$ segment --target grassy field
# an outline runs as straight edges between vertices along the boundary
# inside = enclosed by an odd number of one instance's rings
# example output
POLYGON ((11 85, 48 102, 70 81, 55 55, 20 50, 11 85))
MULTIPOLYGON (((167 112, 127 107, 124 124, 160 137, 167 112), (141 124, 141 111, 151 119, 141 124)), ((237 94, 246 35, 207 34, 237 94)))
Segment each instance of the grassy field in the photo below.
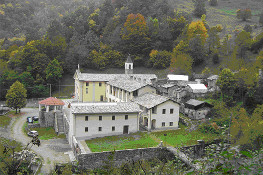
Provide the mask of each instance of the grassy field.
POLYGON ((204 134, 199 131, 195 131, 189 132, 184 125, 180 124, 181 129, 175 130, 160 131, 150 132, 152 133, 140 132, 136 133, 127 135, 111 136, 101 138, 97 138, 85 141, 92 152, 113 151, 113 150, 134 149, 140 148, 153 147, 157 146, 160 142, 162 140, 165 145, 176 147, 186 146, 196 144, 198 140, 211 141, 218 136, 214 134, 204 134), (168 136, 164 136, 165 133, 168 136))
POLYGON ((7 115, 0 116, 0 127, 7 127, 10 123, 13 117, 17 117, 22 115, 25 113, 21 113, 15 114, 15 111, 11 111, 6 114, 7 115))
MULTIPOLYGON (((38 131, 39 137, 37 137, 41 140, 46 140, 60 138, 66 138, 65 135, 66 134, 62 134, 58 135, 55 133, 55 131, 53 127, 48 127, 46 128, 29 128, 32 130, 38 131)), ((24 132, 27 136, 27 132, 29 132, 25 129, 27 124, 26 122, 23 127, 24 132)))

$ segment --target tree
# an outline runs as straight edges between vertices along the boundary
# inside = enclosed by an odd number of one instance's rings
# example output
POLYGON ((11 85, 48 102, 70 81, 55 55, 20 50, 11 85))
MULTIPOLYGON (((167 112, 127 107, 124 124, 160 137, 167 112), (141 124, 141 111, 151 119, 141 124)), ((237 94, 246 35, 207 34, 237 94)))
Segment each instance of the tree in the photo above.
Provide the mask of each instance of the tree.
POLYGON ((204 61, 205 61, 207 55, 206 52, 204 45, 202 43, 202 39, 200 35, 195 36, 197 37, 192 38, 189 42, 189 53, 192 58, 193 58, 193 62, 196 66, 197 65, 203 62, 204 61))
POLYGON ((57 62, 59 61, 55 59, 51 61, 48 65, 45 71, 46 75, 46 79, 48 83, 55 84, 56 84, 61 77, 62 77, 63 71, 63 70, 59 62, 57 62))
POLYGON ((237 17, 238 19, 242 19, 242 21, 246 21, 247 19, 251 19, 252 14, 251 16, 251 10, 249 9, 238 9, 236 13, 237 13, 237 17))
POLYGON ((194 13, 195 16, 200 17, 204 14, 206 14, 205 3, 205 1, 203 0, 192 0, 194 3, 195 8, 193 13, 194 13))
POLYGON ((237 36, 235 40, 236 48, 237 46, 237 51, 240 57, 241 58, 245 58, 246 51, 249 49, 252 43, 252 41, 250 33, 245 31, 241 31, 243 32, 240 32, 237 36))
POLYGON ((263 10, 260 15, 259 22, 262 26, 263 24, 263 10))
POLYGON ((217 6, 218 5, 218 1, 216 0, 209 0, 209 4, 212 6, 217 6))
POLYGON ((18 81, 16 81, 10 88, 7 93, 6 96, 6 102, 7 106, 11 107, 12 108, 16 109, 16 113, 17 113, 17 109, 20 109, 26 106, 26 102, 27 92, 23 85, 18 81))
POLYGON ((207 45, 208 45, 209 53, 209 54, 212 53, 212 52, 220 47, 220 39, 218 34, 222 29, 222 27, 220 26, 214 26, 216 27, 211 27, 208 32, 207 45))
POLYGON ((191 74, 193 61, 191 57, 187 54, 183 53, 174 53, 171 60, 170 69, 173 73, 174 72, 181 74, 186 74, 190 75, 191 74))
POLYGON ((234 74, 231 70, 226 68, 227 69, 223 69, 219 75, 219 77, 216 83, 219 87, 221 91, 223 97, 223 101, 226 102, 227 105, 231 105, 233 101, 233 96, 235 92, 236 84, 236 80, 234 76, 234 74))
POLYGON ((153 67, 156 68, 166 68, 170 65, 171 59, 171 53, 167 51, 162 51, 152 50, 150 54, 150 58, 149 60, 153 67))
POLYGON ((202 41, 202 44, 203 46, 206 41, 206 39, 208 35, 207 34, 207 30, 205 26, 203 21, 199 20, 198 21, 194 21, 189 24, 187 31, 187 39, 189 40, 197 36, 198 35, 200 36, 202 41))

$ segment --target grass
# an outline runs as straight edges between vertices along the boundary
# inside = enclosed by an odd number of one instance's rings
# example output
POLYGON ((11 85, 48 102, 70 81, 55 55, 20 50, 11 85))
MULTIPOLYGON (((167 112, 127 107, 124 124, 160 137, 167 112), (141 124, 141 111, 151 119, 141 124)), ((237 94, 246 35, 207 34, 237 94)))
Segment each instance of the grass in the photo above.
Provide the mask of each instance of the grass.
POLYGON ((10 124, 11 120, 11 119, 12 118, 7 115, 2 115, 4 116, 0 116, 0 127, 6 127, 10 124))
POLYGON ((140 132, 128 135, 111 136, 100 138, 92 139, 90 140, 86 140, 86 142, 91 151, 94 152, 111 151, 116 150, 133 149, 151 147, 156 147, 159 143, 155 141, 146 133, 138 133, 140 132), (137 139, 133 136, 137 136, 138 137, 137 139))
POLYGON ((151 147, 156 147, 160 142, 161 139, 164 143, 174 147, 178 147, 192 145, 197 143, 197 140, 211 141, 216 138, 218 138, 216 134, 207 134, 202 133, 198 130, 190 132, 188 130, 184 130, 188 127, 179 123, 179 127, 182 129, 175 130, 159 131, 148 133, 140 133, 140 132, 128 135, 128 136, 124 135, 116 136, 110 136, 101 138, 97 138, 89 140, 86 140, 86 142, 91 151, 94 152, 111 151, 116 150, 133 149, 151 147), (139 138, 137 140, 133 137, 136 136, 139 138), (165 137, 164 134, 168 134, 165 137))

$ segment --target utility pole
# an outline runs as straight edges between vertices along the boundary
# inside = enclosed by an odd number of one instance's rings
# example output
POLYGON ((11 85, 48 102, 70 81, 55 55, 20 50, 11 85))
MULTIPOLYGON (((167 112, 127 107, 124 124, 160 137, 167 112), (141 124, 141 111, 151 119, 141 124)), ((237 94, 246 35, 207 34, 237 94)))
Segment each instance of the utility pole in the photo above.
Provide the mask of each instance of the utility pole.
POLYGON ((49 84, 50 86, 50 98, 51 96, 51 84, 49 84))

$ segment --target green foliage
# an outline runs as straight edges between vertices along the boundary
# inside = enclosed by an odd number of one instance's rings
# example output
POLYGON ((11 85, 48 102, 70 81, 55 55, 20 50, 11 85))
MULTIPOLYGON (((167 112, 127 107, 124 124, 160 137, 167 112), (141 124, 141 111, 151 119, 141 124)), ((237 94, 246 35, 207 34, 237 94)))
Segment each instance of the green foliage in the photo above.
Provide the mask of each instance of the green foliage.
POLYGON ((10 88, 7 93, 6 96, 6 102, 7 106, 11 107, 12 108, 16 109, 16 113, 17 113, 17 109, 20 109, 26 106, 26 102, 27 92, 23 85, 18 81, 16 81, 10 88))
POLYGON ((252 14, 251 16, 251 10, 249 9, 238 9, 236 13, 237 14, 237 18, 240 19, 242 19, 242 21, 246 21, 247 19, 251 19, 252 14))
POLYGON ((202 39, 200 35, 195 36, 197 37, 192 38, 189 42, 189 54, 193 59, 193 63, 196 65, 200 64, 204 61, 206 60, 207 55, 205 50, 206 50, 202 42, 202 39))
POLYGON ((263 24, 263 10, 260 15, 259 22, 262 26, 263 24))
POLYGON ((206 14, 205 3, 205 1, 203 0, 192 0, 194 4, 195 8, 193 12, 195 16, 200 17, 204 14, 206 14))
POLYGON ((170 52, 166 51, 162 51, 152 50, 150 54, 150 58, 149 60, 152 66, 155 68, 161 69, 166 68, 170 65, 172 54, 170 52))
POLYGON ((8 116, 8 114, 6 115, 0 116, 0 127, 7 127, 9 124, 11 120, 11 117, 8 116))
POLYGON ((235 40, 236 45, 238 54, 239 54, 240 58, 243 58, 244 60, 246 52, 250 47, 252 43, 252 41, 250 33, 245 31, 241 31, 237 36, 235 40))
POLYGON ((218 0, 209 0, 209 4, 212 6, 217 6, 218 4, 218 0))
POLYGON ((63 71, 63 70, 59 62, 57 62, 59 61, 55 59, 49 63, 45 71, 46 75, 46 79, 48 83, 55 84, 57 84, 59 79, 62 77, 63 71))
POLYGON ((208 133, 217 134, 221 133, 219 131, 219 129, 216 123, 214 125, 210 124, 203 123, 203 124, 199 126, 199 130, 203 133, 208 133), (215 125, 217 126, 214 126, 215 125))

